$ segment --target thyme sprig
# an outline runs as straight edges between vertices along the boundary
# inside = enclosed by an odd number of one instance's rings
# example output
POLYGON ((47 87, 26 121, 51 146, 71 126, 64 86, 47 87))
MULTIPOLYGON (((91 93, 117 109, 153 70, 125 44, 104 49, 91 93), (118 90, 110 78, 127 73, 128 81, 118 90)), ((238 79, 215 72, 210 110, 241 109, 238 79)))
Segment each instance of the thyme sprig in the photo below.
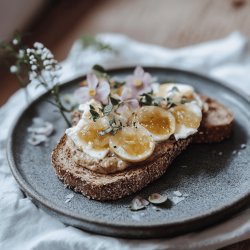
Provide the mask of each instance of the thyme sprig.
POLYGON ((105 116, 108 117, 109 121, 109 127, 99 132, 100 135, 105 135, 109 133, 113 135, 122 128, 122 122, 115 117, 114 111, 118 108, 121 103, 121 101, 110 95, 109 100, 107 104, 102 104, 101 109, 100 107, 98 111, 93 105, 89 104, 89 109, 91 117, 90 117, 95 123, 96 121, 96 120, 105 116))
POLYGON ((175 85, 169 92, 169 94, 166 98, 154 96, 152 92, 148 93, 143 93, 139 98, 139 102, 140 106, 164 106, 169 109, 180 104, 184 104, 190 101, 184 96, 181 97, 180 101, 176 102, 174 99, 175 94, 180 91, 179 90, 175 85))
POLYGON ((116 119, 114 116, 109 120, 109 127, 106 129, 99 132, 100 135, 105 136, 103 135, 110 134, 115 135, 118 131, 122 129, 123 126, 121 121, 116 119))

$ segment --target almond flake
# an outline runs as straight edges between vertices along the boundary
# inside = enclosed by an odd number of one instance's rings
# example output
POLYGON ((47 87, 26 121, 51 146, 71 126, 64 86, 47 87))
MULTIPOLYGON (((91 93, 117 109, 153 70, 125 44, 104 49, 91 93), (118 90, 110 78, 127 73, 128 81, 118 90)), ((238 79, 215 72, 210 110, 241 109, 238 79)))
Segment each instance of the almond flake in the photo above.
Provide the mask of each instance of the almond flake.
POLYGON ((143 198, 139 196, 137 196, 132 200, 130 208, 133 211, 135 211, 143 209, 148 205, 149 205, 149 202, 143 198))
POLYGON ((168 199, 166 195, 162 195, 157 193, 155 193, 151 194, 148 198, 149 202, 153 204, 160 204, 166 202, 167 198, 168 199))

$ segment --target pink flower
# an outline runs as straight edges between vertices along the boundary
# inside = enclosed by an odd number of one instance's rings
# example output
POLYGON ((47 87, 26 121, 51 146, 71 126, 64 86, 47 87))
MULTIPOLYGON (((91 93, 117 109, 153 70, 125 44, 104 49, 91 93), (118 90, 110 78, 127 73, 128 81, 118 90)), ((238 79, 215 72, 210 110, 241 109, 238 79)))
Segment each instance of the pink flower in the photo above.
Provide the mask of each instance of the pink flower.
POLYGON ((134 71, 134 74, 127 77, 126 82, 126 86, 130 88, 132 97, 136 97, 144 93, 148 93, 153 90, 152 89, 151 84, 156 82, 156 78, 153 78, 149 73, 144 71, 142 67, 137 66, 134 71))
POLYGON ((107 103, 109 94, 110 94, 110 86, 108 82, 104 80, 98 80, 98 79, 94 73, 88 73, 87 76, 86 83, 87 81, 87 86, 82 87, 78 88, 75 92, 75 96, 77 100, 80 104, 88 102, 89 100, 93 99, 102 103, 107 103))
POLYGON ((139 103, 137 99, 135 97, 134 99, 130 90, 130 89, 125 86, 124 86, 120 97, 119 98, 122 103, 122 105, 118 108, 118 112, 122 113, 122 109, 123 110, 125 106, 129 108, 133 111, 137 109, 138 107, 139 109, 139 103))

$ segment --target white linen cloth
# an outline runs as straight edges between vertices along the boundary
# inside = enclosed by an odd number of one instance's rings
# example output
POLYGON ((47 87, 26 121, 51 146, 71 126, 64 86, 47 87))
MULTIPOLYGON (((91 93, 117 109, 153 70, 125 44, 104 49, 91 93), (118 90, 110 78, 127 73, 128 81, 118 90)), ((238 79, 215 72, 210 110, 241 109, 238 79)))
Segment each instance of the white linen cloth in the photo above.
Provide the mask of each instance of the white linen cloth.
MULTIPOLYGON (((0 225, 0 249, 17 250, 35 250, 51 249, 55 250, 88 249, 120 249, 141 249, 145 250, 162 249, 193 249, 211 250, 250 238, 250 208, 246 209, 224 222, 199 232, 184 235, 168 239, 144 240, 136 240, 122 239, 91 234, 69 226, 65 225, 36 207, 29 199, 23 196, 9 170, 5 152, 7 136, 9 131, 10 124, 12 124, 17 114, 25 105, 24 91, 17 91, 0 110, 1 123, 0 128, 0 209, 1 218, 0 225)), ((241 89, 250 96, 250 52, 249 43, 246 38, 239 33, 235 32, 223 39, 175 50, 137 42, 125 36, 117 34, 101 34, 97 36, 103 41, 110 44, 119 53, 97 52, 93 49, 84 50, 78 41, 74 44, 66 60, 62 63, 63 69, 62 80, 65 81, 83 74, 90 69, 92 65, 98 63, 107 68, 132 65, 153 66, 171 66, 191 70, 212 76, 241 89)), ((42 90, 36 89, 30 84, 29 89, 30 94, 33 98, 41 94, 42 90)))

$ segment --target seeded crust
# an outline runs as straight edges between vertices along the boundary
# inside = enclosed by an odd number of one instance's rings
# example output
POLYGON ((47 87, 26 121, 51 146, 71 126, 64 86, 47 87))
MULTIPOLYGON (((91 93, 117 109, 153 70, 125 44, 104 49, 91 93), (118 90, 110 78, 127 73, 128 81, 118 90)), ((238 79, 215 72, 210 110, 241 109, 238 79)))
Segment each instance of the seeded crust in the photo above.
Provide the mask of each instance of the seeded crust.
POLYGON ((161 147, 165 147, 165 154, 158 158, 146 164, 147 165, 134 166, 118 173, 106 175, 94 172, 82 167, 78 166, 73 159, 72 149, 68 145, 71 140, 64 135, 53 151, 52 154, 52 163, 57 175, 65 184, 76 192, 80 192, 88 198, 102 201, 109 200, 115 200, 139 191, 150 183, 163 175, 170 164, 190 143, 192 138, 190 137, 186 139, 177 141, 171 140, 161 143, 161 147))
MULTIPOLYGON (((71 139, 64 135, 56 146, 52 153, 52 163, 57 175, 63 182, 66 185, 75 191, 81 193, 89 198, 102 201, 109 200, 116 200, 139 191, 150 183, 162 176, 166 171, 171 162, 193 141, 197 143, 208 143, 221 141, 229 137, 232 129, 233 117, 230 111, 225 107, 219 103, 207 97, 202 97, 203 101, 206 103, 203 112, 203 119, 201 125, 197 134, 188 138, 176 141, 173 139, 168 140, 156 145, 156 148, 149 161, 139 165, 130 167, 120 172, 112 174, 103 174, 94 172, 78 165, 77 165, 73 159, 74 155, 74 148, 71 139), (157 149, 160 149, 158 151, 164 152, 164 154, 157 153, 157 149)), ((71 119, 76 124, 80 117, 78 112, 71 119)))

